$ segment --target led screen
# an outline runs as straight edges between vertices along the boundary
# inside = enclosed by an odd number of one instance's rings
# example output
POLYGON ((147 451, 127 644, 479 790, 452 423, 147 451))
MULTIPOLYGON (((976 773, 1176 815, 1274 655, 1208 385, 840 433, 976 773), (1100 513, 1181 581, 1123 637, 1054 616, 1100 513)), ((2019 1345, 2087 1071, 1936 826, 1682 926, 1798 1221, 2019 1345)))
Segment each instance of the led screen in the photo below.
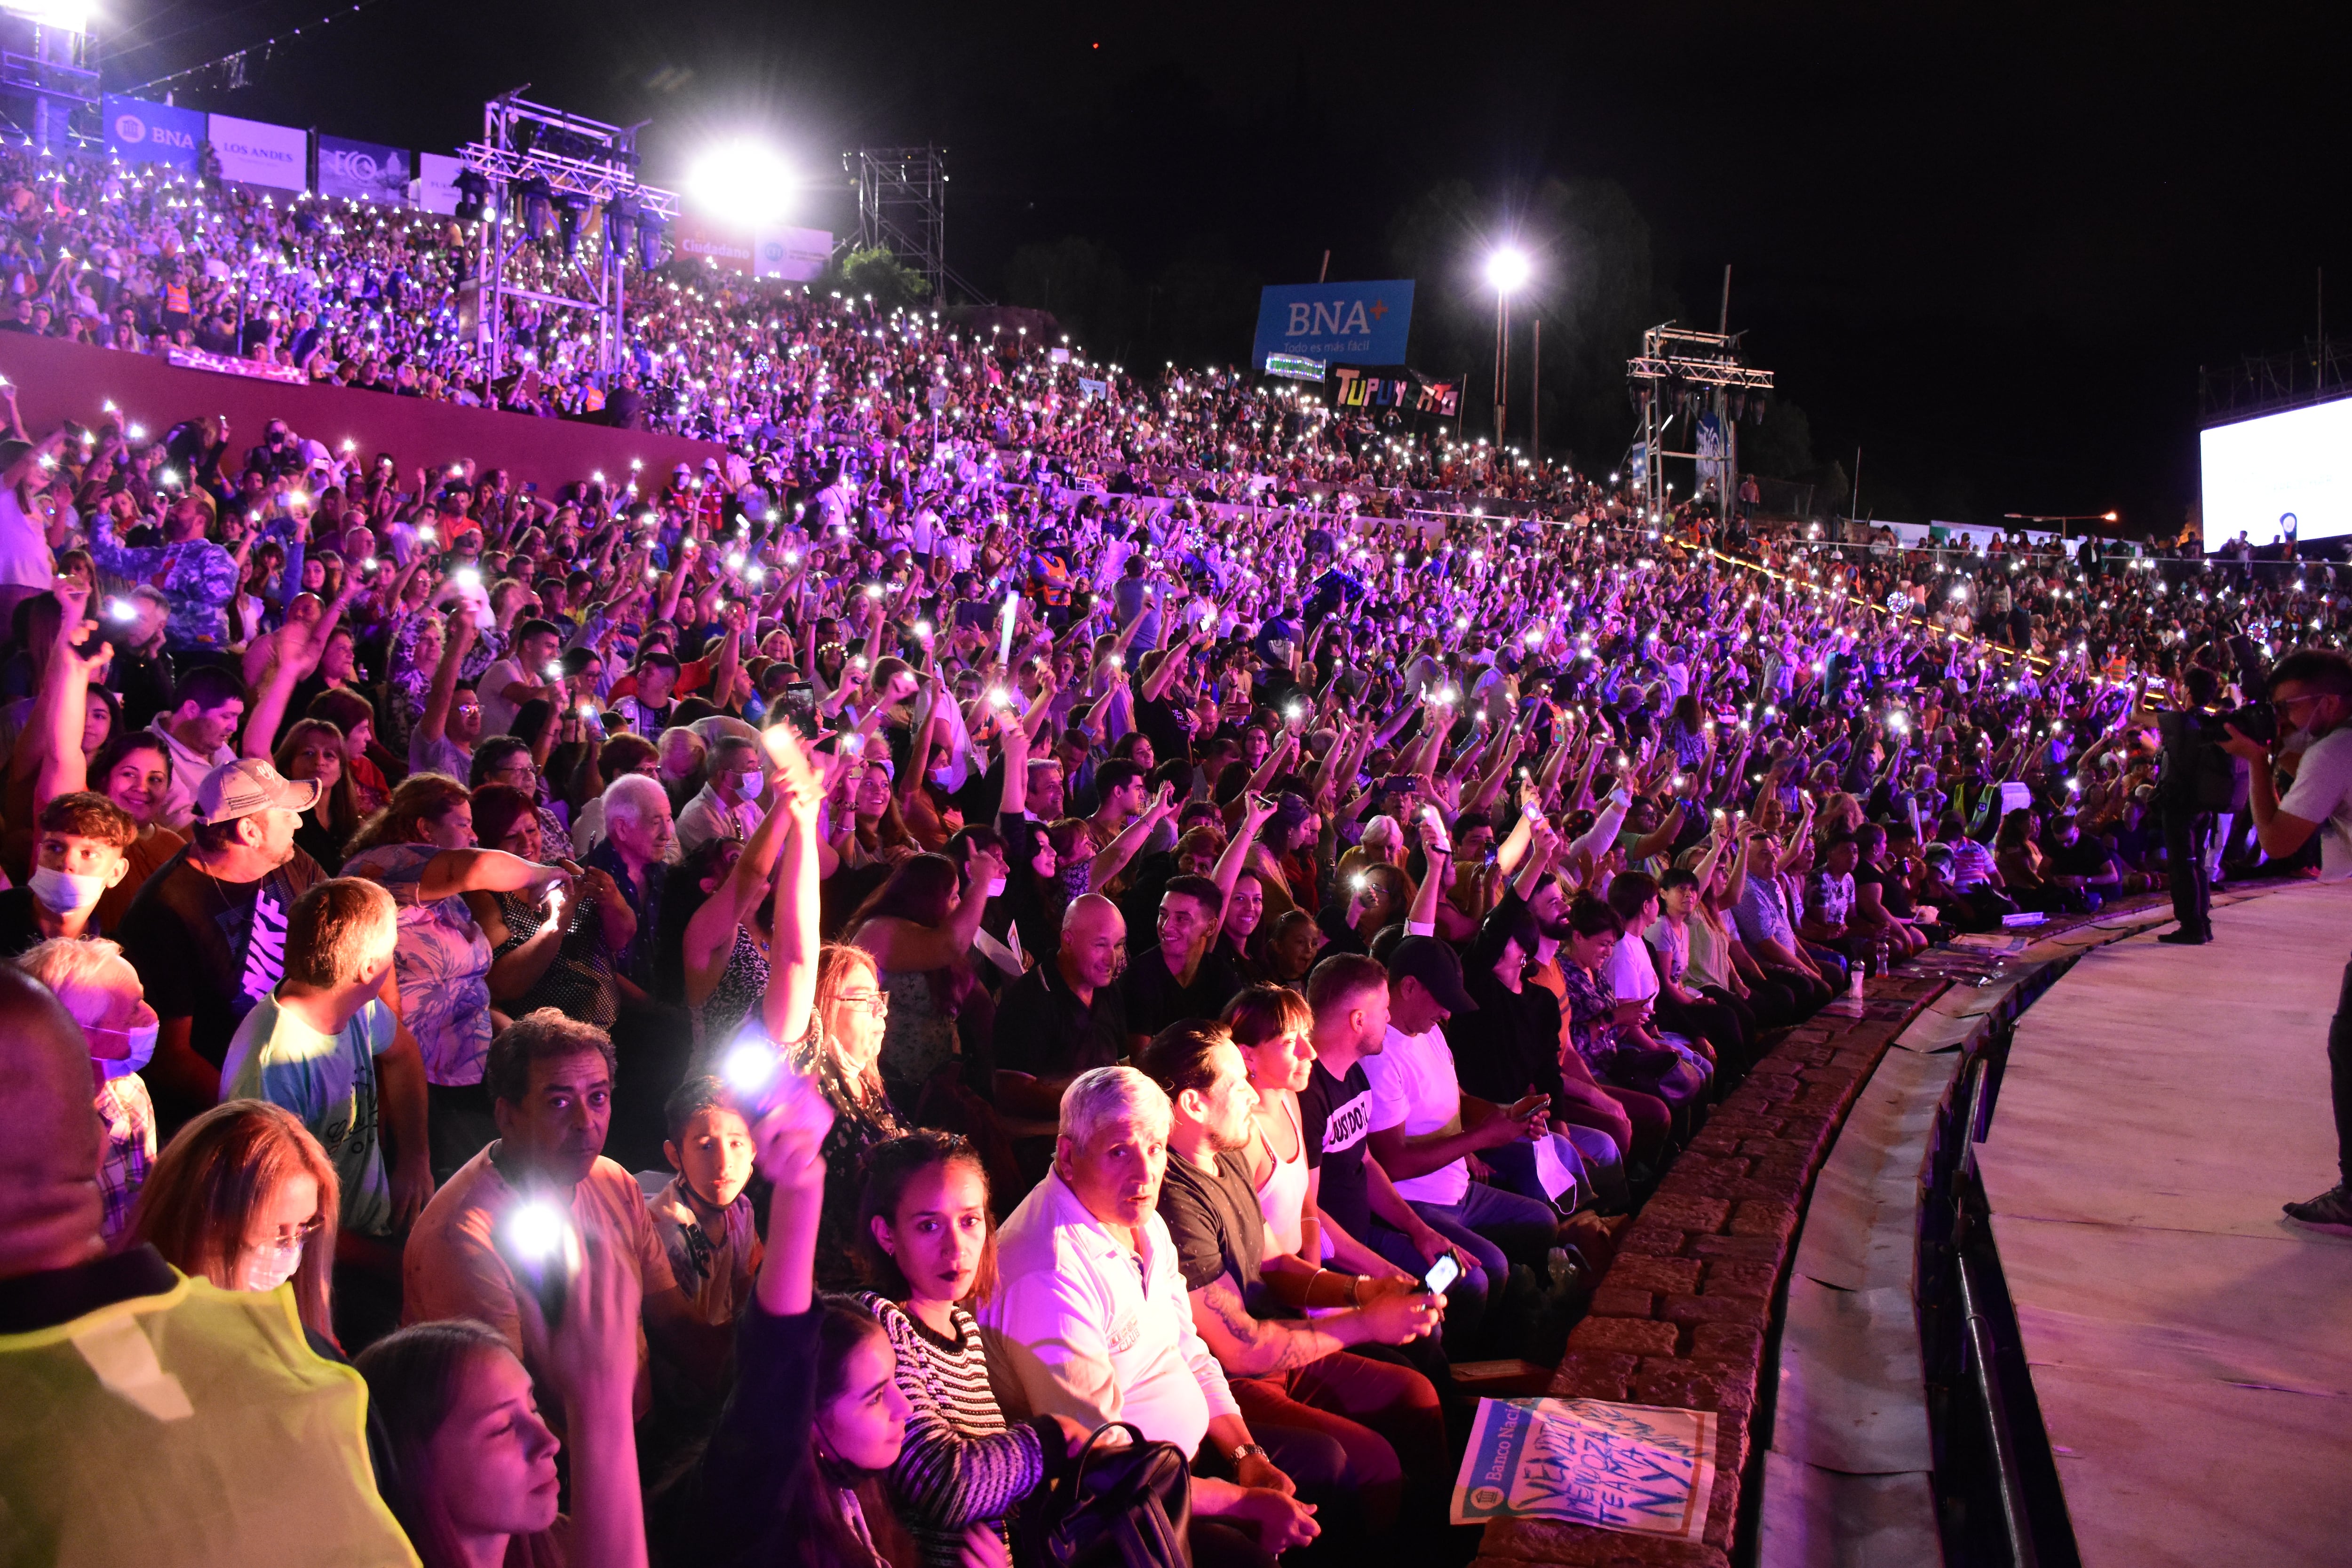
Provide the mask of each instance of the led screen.
POLYGON ((2209 552, 2244 531, 2255 545, 2269 545, 2281 535, 2283 514, 2294 514, 2298 539, 2305 542, 2352 534, 2352 399, 2342 399, 2204 430, 2200 437, 2202 516, 2205 543, 2209 552))

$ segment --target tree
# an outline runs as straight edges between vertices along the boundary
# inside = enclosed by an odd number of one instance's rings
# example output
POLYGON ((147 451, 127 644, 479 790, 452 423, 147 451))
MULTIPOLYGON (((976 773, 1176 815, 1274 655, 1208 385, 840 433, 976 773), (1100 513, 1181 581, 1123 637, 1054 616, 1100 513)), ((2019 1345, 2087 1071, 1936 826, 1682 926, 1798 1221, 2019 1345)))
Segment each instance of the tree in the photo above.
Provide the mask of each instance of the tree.
POLYGON ((819 291, 837 291, 849 298, 871 297, 877 308, 884 312, 918 304, 929 295, 928 280, 902 262, 886 247, 877 247, 851 251, 831 268, 817 286, 819 291))
POLYGON ((1049 311, 1066 328, 1073 342, 1097 358, 1123 357, 1132 338, 1129 311, 1130 287, 1124 268, 1107 247, 1076 235, 1049 242, 1020 246, 1007 264, 1004 288, 1007 303, 1049 311))

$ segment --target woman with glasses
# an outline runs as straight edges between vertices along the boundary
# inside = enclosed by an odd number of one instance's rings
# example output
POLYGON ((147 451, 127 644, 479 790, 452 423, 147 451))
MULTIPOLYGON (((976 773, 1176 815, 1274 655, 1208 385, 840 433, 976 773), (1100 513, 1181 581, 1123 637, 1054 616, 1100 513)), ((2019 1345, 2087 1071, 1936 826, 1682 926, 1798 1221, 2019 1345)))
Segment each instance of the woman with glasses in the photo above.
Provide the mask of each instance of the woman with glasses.
POLYGON ((174 1268, 226 1289, 268 1291, 288 1284, 312 1347, 341 1360, 331 1321, 331 1279, 341 1194, 335 1172, 321 1145, 294 1115, 275 1104, 243 1099, 224 1103, 193 1119, 164 1148, 140 1191, 123 1246, 152 1245, 174 1268))
POLYGON ((822 1145, 826 1173, 815 1266, 817 1287, 826 1290, 854 1290, 863 1283, 856 1251, 863 1186, 862 1163, 866 1151, 906 1131, 885 1092, 878 1065, 891 1004, 872 955, 860 948, 829 943, 820 952, 814 1005, 814 1026, 797 1049, 799 1069, 814 1076, 835 1111, 835 1121, 822 1145))

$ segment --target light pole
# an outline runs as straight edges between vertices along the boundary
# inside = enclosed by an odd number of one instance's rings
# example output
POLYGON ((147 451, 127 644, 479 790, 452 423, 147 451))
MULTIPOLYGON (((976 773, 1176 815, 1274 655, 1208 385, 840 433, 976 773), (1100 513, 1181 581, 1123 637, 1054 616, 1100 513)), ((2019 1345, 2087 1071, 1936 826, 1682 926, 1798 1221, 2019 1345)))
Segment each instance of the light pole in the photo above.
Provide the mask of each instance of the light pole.
POLYGON ((1507 247, 1494 252, 1486 262, 1486 276, 1497 295, 1497 321, 1495 380, 1496 443, 1498 452, 1503 446, 1507 419, 1507 387, 1508 363, 1508 302, 1510 295, 1527 281, 1530 269, 1527 257, 1515 247, 1507 247))

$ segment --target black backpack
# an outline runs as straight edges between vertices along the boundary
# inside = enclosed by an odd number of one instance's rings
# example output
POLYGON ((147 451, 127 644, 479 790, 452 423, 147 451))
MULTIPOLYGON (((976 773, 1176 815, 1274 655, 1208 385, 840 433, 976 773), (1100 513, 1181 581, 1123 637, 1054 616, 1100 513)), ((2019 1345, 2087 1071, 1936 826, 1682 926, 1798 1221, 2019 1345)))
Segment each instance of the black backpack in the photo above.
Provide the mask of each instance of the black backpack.
POLYGON ((1148 1441, 1132 1423, 1112 1423, 1095 1432, 1063 1479, 1035 1489, 1015 1511, 1013 1533, 1015 1568, 1189 1568, 1190 1475, 1186 1458, 1173 1444, 1148 1441), (1114 1431, 1127 1435, 1124 1445, 1104 1441, 1114 1431))

